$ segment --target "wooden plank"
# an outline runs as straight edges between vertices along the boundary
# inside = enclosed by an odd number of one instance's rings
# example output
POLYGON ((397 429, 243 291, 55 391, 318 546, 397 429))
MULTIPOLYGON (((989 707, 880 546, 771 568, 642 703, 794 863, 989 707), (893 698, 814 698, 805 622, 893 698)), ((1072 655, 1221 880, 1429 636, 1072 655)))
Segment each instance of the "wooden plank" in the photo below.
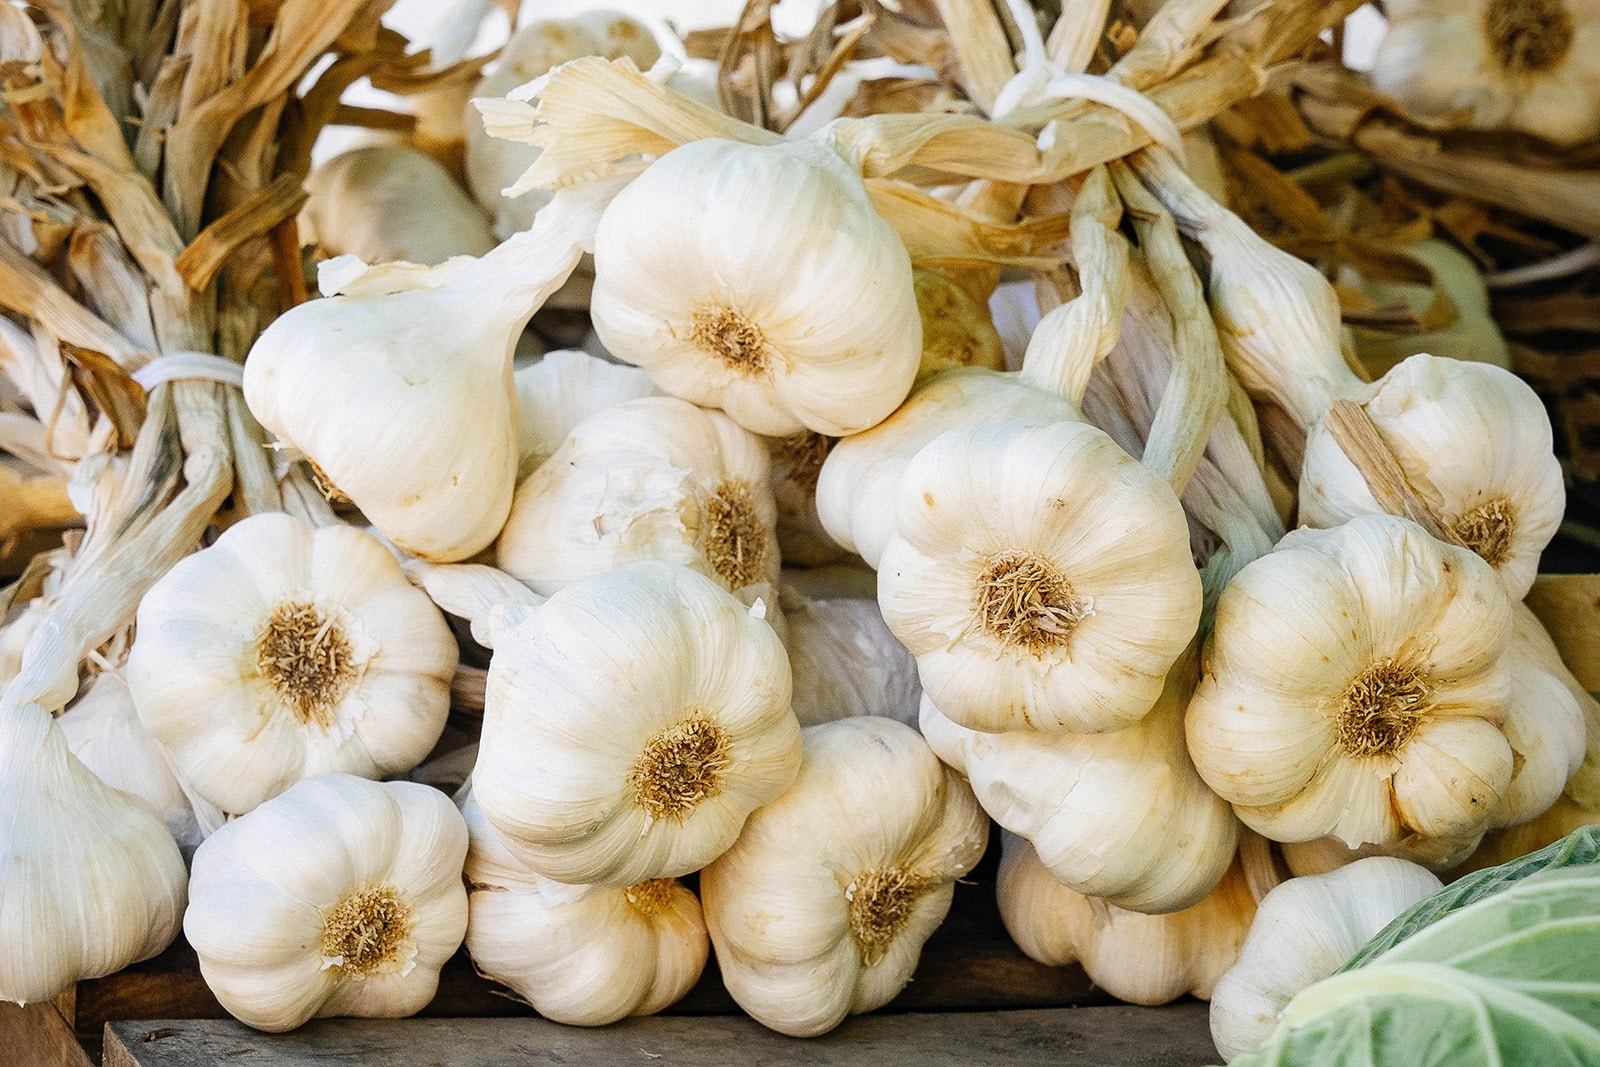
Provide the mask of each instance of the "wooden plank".
POLYGON ((630 1063, 645 1067, 778 1067, 803 1061, 809 1067, 872 1067, 893 1064, 945 1067, 1031 1065, 1048 1062, 1054 1067, 1197 1067, 1219 1060, 1209 1037, 1207 1005, 1192 1001, 1160 1008, 1122 1006, 975 1013, 870 1015, 853 1018, 829 1035, 807 1041, 783 1037, 744 1017, 643 1017, 596 1029, 566 1027, 539 1019, 322 1020, 281 1036, 259 1033, 233 1021, 124 1021, 107 1025, 104 1067, 206 1067, 221 1063, 248 1063, 256 1067, 322 1067, 380 1063, 390 1067, 596 1067, 630 1063))
POLYGON ((4 1001, 0 1006, 0 1061, 11 1067, 92 1067, 90 1058, 76 1039, 72 1028, 53 1002, 41 1002, 22 1006, 4 1001))

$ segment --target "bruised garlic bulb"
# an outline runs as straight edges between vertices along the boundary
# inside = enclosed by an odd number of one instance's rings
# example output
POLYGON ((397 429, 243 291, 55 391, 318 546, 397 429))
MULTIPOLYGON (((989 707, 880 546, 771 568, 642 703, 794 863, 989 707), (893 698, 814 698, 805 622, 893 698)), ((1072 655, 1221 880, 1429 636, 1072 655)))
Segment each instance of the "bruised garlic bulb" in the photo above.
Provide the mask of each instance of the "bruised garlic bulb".
POLYGON ((920 451, 901 475, 895 530, 879 562, 879 600, 888 626, 917 658, 922 686, 935 707, 957 724, 976 730, 1113 731, 1135 722, 1149 710, 1162 690, 1165 674, 1192 638, 1200 616, 1202 592, 1182 508, 1167 481, 1124 453, 1109 436, 1088 424, 1011 422, 951 430, 920 451))
POLYGON ((816 1036, 835 1028, 847 1015, 870 1011, 890 1001, 909 981, 925 941, 949 911, 955 881, 977 864, 987 840, 987 822, 964 782, 941 765, 914 730, 883 718, 851 718, 807 728, 800 776, 784 795, 755 812, 731 849, 700 873, 705 915, 725 985, 741 1007, 763 1025, 794 1037, 816 1036))
POLYGON ((1385 7, 1388 27, 1373 62, 1372 77, 1376 88, 1399 98, 1417 118, 1485 130, 1518 130, 1566 146, 1600 136, 1600 12, 1582 0, 1399 0, 1385 7))
POLYGON ((345 1016, 393 1018, 415 1014, 434 997, 441 967, 461 944, 467 925, 467 896, 460 877, 469 841, 464 821, 445 794, 412 782, 373 782, 340 773, 304 781, 212 834, 195 853, 184 933, 196 952, 204 981, 230 1014, 252 1027, 271 1032, 290 1031, 313 1017, 345 1016))
POLYGON ((569 1025, 604 1025, 628 1016, 654 1014, 685 996, 699 978, 708 957, 709 943, 699 902, 693 892, 673 878, 657 878, 622 888, 561 884, 530 871, 506 849, 470 795, 461 806, 471 840, 465 867, 470 911, 465 943, 479 973, 512 989, 542 1016, 569 1025))
POLYGON ((24 1004, 50 999, 81 979, 105 976, 163 951, 177 935, 185 908, 186 874, 180 851, 160 818, 145 806, 107 785, 70 753, 64 732, 39 705, 0 703, 0 888, 0 999, 24 1004))
POLYGON ((594 226, 594 203, 557 197, 532 229, 517 235, 477 260, 461 257, 431 268, 396 263, 356 273, 360 261, 332 260, 322 266, 323 299, 308 301, 279 316, 257 339, 245 364, 244 392, 251 411, 264 427, 308 457, 330 489, 348 497, 391 541, 408 553, 438 562, 465 559, 486 547, 498 533, 509 511, 518 465, 518 434, 511 366, 513 349, 526 321, 572 270, 594 226))
POLYGON ((545 355, 537 362, 514 372, 519 430, 519 482, 552 455, 585 417, 612 406, 651 395, 655 390, 647 375, 636 368, 614 364, 579 350, 555 350, 545 355))
POLYGON ((1222 974, 1234 964, 1256 911, 1256 900, 1237 857, 1214 889, 1201 902, 1174 913, 1153 915, 1130 911, 1076 893, 1056 881, 1025 840, 1006 832, 996 888, 1001 915, 1009 934, 1028 957, 1053 967, 1078 962, 1093 982, 1120 1000, 1143 1005, 1162 1005, 1188 993, 1205 1000, 1222 974))
MULTIPOLYGON (((1541 551, 1557 531, 1565 509, 1565 492, 1559 463, 1553 453, 1551 424, 1542 403, 1530 387, 1504 368, 1419 354, 1411 357, 1353 397, 1397 459, 1406 479, 1437 515, 1448 533, 1495 568, 1512 599, 1521 599, 1531 587, 1541 551)), ((1355 467, 1326 418, 1308 434, 1300 492, 1301 521, 1312 526, 1335 526, 1353 516, 1384 512, 1364 473, 1355 467)))
POLYGON ((266 512, 229 527, 214 545, 182 560, 153 585, 139 606, 137 637, 128 661, 128 680, 142 723, 172 755, 180 775, 199 796, 227 812, 245 813, 303 778, 334 770, 374 778, 408 770, 426 757, 443 730, 449 707, 449 684, 459 656, 451 630, 427 597, 409 584, 389 551, 375 537, 347 526, 315 527, 288 514, 266 512))
POLYGON ((788 630, 788 652, 793 675, 793 708, 802 727, 842 718, 874 715, 890 718, 916 727, 921 699, 915 660, 890 632, 875 600, 848 598, 809 599, 785 585, 781 599, 788 630))
POLYGON ((769 485, 769 461, 763 442, 720 413, 706 410, 674 397, 648 397, 607 407, 580 422, 553 456, 520 485, 496 549, 499 568, 548 595, 578 579, 649 558, 684 565, 711 577, 732 593, 754 587, 773 611, 781 561, 775 533, 776 515, 769 485))
POLYGON ((1244 568, 1221 595, 1204 678, 1187 714, 1188 745, 1200 773, 1252 828, 1270 838, 1300 842, 1331 835, 1354 847, 1368 842, 1390 847, 1408 836, 1459 837, 1481 832, 1511 781, 1514 754, 1502 730, 1509 691, 1510 607, 1491 569, 1472 553, 1433 540, 1412 522, 1389 516, 1364 516, 1332 530, 1294 530, 1270 554, 1244 568))
POLYGON ((482 256, 496 243, 481 212, 439 162, 405 145, 371 145, 346 151, 314 169, 304 182, 309 197, 299 216, 302 239, 316 243, 327 256, 354 254, 370 264, 399 260, 432 266, 456 255, 482 256))
POLYGON ((924 738, 941 759, 968 778, 981 806, 1002 827, 1028 840, 1055 879, 1078 893, 1100 897, 1123 908, 1148 913, 1172 912, 1195 905, 1217 884, 1230 863, 1238 844, 1238 823, 1228 805, 1205 785, 1184 750, 1183 713, 1198 678, 1198 657, 1191 648, 1169 672, 1161 697, 1144 719, 1118 732, 1098 734, 1049 734, 1034 730, 988 733, 965 729, 948 720, 924 695, 920 724, 924 738))
POLYGON ((729 847, 751 811, 777 797, 792 781, 800 763, 800 731, 790 706, 790 676, 783 647, 773 630, 715 583, 687 568, 646 561, 572 583, 497 635, 487 683, 482 743, 473 779, 475 797, 507 848, 533 870, 561 882, 621 886, 694 872, 729 847))
POLYGON ((1277 1026, 1278 1014, 1298 992, 1333 973, 1399 914, 1442 888, 1438 878, 1417 865, 1392 857, 1365 858, 1328 874, 1291 879, 1271 891, 1261 903, 1236 963, 1216 984, 1211 997, 1210 1026, 1218 1052, 1230 1060, 1263 1044, 1277 1026))
POLYGON ((908 253, 895 232, 874 210, 860 177, 827 146, 811 141, 751 146, 711 137, 666 152, 617 196, 602 218, 595 240, 596 281, 591 306, 595 329, 608 351, 647 370, 662 390, 704 406, 720 408, 741 426, 758 433, 781 436, 807 430, 835 437, 860 432, 889 416, 909 391, 921 360, 921 331, 908 253))

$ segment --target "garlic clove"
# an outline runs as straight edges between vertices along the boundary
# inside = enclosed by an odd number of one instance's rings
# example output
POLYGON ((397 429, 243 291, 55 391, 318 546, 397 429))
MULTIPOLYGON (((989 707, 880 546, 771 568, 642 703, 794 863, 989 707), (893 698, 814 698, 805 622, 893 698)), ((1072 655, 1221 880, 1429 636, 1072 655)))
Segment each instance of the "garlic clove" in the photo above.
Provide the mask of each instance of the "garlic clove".
POLYGON ((1507 793, 1514 768, 1514 753, 1500 725, 1479 719, 1434 722, 1419 730, 1410 744, 1418 751, 1394 774, 1393 795, 1397 813, 1404 824, 1429 837, 1467 836, 1485 828, 1484 807, 1493 805, 1507 793))
POLYGON ((1490 829, 1501 829, 1534 819, 1551 807, 1583 764, 1587 744, 1584 697, 1593 702, 1573 681, 1545 627, 1525 604, 1513 606, 1513 639, 1510 651, 1512 682, 1504 731, 1515 755, 1513 778, 1491 820, 1490 829))
POLYGON ((519 482, 553 453, 584 418, 600 410, 653 394, 656 390, 646 374, 636 368, 621 366, 581 351, 559 350, 545 354, 538 362, 515 371, 519 435, 519 482))

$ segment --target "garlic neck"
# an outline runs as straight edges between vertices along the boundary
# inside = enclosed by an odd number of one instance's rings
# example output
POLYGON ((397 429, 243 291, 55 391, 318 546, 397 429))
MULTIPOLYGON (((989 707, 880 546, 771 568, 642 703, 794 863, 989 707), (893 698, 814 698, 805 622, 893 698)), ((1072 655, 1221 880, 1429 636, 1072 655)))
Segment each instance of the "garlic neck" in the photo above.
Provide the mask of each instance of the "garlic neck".
POLYGON ((1574 38, 1573 20, 1565 0, 1492 0, 1484 9, 1482 27, 1490 55, 1506 74, 1514 77, 1544 73, 1557 67, 1570 53, 1574 38))

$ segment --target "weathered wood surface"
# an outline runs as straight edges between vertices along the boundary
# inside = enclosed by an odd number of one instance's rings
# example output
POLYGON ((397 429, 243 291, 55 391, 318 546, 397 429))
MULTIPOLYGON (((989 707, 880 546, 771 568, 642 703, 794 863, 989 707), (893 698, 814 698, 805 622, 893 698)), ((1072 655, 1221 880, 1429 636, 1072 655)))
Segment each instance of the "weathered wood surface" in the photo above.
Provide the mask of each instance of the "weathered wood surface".
POLYGON ((783 1037, 743 1017, 660 1017, 635 1019, 599 1029, 570 1028, 538 1019, 492 1019, 332 1020, 315 1022, 287 1035, 263 1035, 233 1021, 126 1021, 109 1024, 105 1038, 105 1067, 209 1067, 242 1062, 261 1067, 326 1067, 373 1064, 388 1067, 592 1067, 635 1064, 641 1067, 770 1067, 804 1062, 809 1067, 874 1067, 897 1064, 1003 1067, 1049 1063, 1054 1067, 1190 1067, 1219 1062, 1208 1033, 1206 1005, 1188 1002, 1157 1009, 1122 1006, 970 1013, 871 1015, 854 1018, 824 1037, 804 1041, 783 1037))
POLYGON ((0 1002, 0 1062, 10 1067, 91 1067, 92 1061, 76 1038, 72 1027, 53 1002, 43 1002, 21 1006, 8 1002, 0 1002))

